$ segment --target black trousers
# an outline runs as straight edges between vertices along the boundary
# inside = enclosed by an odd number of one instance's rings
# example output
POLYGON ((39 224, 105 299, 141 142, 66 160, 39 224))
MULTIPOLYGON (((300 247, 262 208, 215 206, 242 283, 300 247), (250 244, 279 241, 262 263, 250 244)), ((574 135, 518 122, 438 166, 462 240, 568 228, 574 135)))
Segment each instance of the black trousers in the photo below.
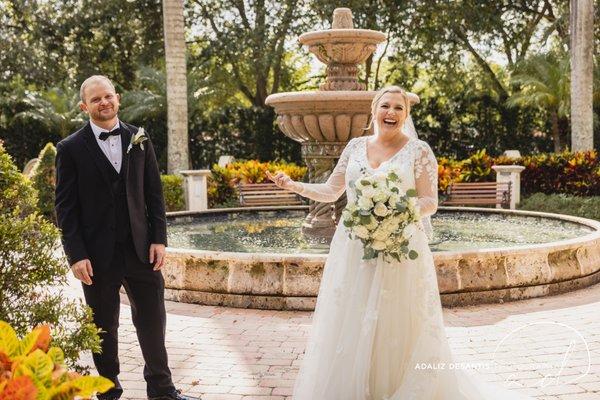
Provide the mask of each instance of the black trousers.
POLYGON ((149 397, 158 396, 170 393, 175 390, 171 377, 165 345, 166 315, 164 300, 164 281, 161 271, 152 271, 152 265, 141 262, 136 255, 131 238, 123 243, 117 243, 109 269, 91 278, 94 283, 90 286, 83 284, 84 294, 87 303, 93 310, 95 324, 104 331, 100 335, 102 352, 93 354, 94 363, 99 374, 115 382, 115 387, 99 397, 119 397, 123 391, 117 377, 120 371, 118 353, 118 334, 120 303, 119 290, 123 285, 130 301, 133 321, 145 363, 144 376, 147 383, 147 392, 149 397))

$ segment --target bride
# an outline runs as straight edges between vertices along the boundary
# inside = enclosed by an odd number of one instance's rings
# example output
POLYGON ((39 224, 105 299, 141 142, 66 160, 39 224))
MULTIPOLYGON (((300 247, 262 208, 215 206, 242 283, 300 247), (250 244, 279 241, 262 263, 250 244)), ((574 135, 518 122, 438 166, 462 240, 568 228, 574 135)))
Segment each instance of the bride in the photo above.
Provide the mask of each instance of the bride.
POLYGON ((349 199, 356 199, 352 182, 364 174, 381 174, 393 167, 400 170, 403 189, 415 188, 418 194, 418 207, 423 218, 409 244, 419 255, 416 259, 388 262, 381 257, 366 261, 362 260, 363 248, 359 240, 350 239, 343 223, 339 224, 332 240, 322 279, 313 320, 313 327, 303 362, 295 385, 293 399, 300 400, 454 400, 526 399, 518 394, 485 382, 474 375, 453 367, 451 354, 445 334, 435 268, 428 241, 430 227, 428 217, 437 211, 437 162, 428 144, 417 138, 409 118, 410 102, 407 93, 398 87, 390 86, 378 91, 372 102, 373 136, 354 138, 348 143, 327 182, 322 184, 310 184, 293 181, 282 172, 267 175, 277 185, 319 202, 334 202, 346 191, 349 199))

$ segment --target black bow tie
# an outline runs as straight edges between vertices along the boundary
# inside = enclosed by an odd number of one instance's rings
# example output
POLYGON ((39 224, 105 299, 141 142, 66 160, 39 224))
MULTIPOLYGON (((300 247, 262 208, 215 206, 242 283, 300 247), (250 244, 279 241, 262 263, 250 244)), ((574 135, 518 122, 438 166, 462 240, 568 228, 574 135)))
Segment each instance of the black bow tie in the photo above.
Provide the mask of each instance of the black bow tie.
POLYGON ((99 136, 99 139, 105 141, 110 136, 119 136, 120 134, 120 128, 117 128, 109 132, 107 131, 101 132, 99 136))

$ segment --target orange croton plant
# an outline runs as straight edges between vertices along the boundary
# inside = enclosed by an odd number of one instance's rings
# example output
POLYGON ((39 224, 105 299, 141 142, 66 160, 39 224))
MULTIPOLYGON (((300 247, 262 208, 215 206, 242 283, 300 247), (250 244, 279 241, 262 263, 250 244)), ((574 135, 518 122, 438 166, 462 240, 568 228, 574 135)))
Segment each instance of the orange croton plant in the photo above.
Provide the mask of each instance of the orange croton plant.
POLYGON ((13 328, 6 322, 0 320, 0 400, 56 400, 89 399, 93 394, 106 392, 113 386, 112 382, 105 378, 97 376, 84 376, 66 369, 62 350, 57 347, 50 347, 51 338, 50 329, 46 324, 34 329, 20 340, 13 328))

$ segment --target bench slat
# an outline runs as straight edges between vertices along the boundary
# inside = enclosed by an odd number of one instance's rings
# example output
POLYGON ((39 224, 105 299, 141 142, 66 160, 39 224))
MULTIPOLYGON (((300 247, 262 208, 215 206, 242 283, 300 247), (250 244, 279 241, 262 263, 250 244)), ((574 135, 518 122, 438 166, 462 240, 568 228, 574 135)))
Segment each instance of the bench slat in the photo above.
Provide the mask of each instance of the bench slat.
POLYGON ((454 183, 449 186, 447 190, 448 198, 441 203, 444 205, 506 205, 510 203, 510 198, 512 194, 511 186, 510 182, 462 182, 460 183, 454 183))
POLYGON ((258 206, 281 205, 298 205, 303 203, 299 196, 294 192, 282 189, 276 185, 271 183, 264 183, 260 184, 238 184, 238 189, 241 206, 258 206))

